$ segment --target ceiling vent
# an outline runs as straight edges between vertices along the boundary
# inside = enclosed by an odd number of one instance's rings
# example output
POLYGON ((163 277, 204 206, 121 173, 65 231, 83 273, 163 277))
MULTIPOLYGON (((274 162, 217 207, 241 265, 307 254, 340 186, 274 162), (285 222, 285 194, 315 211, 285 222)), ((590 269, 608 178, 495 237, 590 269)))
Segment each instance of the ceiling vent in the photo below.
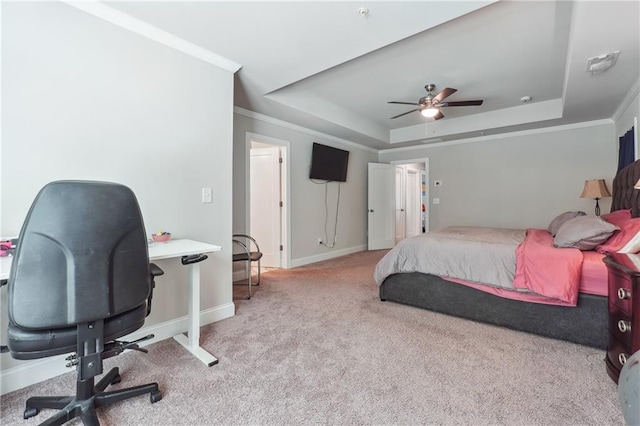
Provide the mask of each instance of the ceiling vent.
POLYGON ((616 51, 614 52, 605 54, 587 59, 587 64, 586 71, 592 74, 598 74, 603 72, 615 65, 618 56, 620 52, 616 51))

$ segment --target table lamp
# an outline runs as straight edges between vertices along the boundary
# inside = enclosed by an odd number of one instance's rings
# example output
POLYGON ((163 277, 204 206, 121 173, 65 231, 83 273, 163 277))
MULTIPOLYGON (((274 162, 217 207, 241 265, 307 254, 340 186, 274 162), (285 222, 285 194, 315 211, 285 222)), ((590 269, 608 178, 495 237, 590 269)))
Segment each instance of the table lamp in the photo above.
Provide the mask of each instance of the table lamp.
POLYGON ((604 179, 595 179, 591 180, 586 180, 585 183, 584 188, 579 198, 594 198, 596 202, 595 211, 595 216, 600 216, 600 210, 598 200, 605 197, 610 197, 611 195, 607 187, 604 179))

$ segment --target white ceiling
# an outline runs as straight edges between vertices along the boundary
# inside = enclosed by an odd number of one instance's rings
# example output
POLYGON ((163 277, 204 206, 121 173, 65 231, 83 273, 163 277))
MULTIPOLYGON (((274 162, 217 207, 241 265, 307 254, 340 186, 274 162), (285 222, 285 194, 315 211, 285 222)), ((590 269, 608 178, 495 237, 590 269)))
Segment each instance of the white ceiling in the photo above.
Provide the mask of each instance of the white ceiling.
POLYGON ((219 1, 107 2, 112 7, 243 66, 236 75, 236 106, 377 149, 383 149, 594 120, 611 118, 632 93, 637 94, 640 74, 640 2, 636 1, 365 1, 359 2, 329 1, 219 1), (445 118, 434 122, 415 112, 396 119, 389 118, 410 110, 411 106, 387 104, 391 101, 415 102, 426 93, 424 85, 434 82, 437 92, 446 87, 459 89, 447 101, 483 99, 483 106, 442 108, 445 118), (616 66, 600 74, 586 73, 587 58, 620 50, 616 66), (531 95, 532 101, 523 105, 519 99, 531 95), (370 12, 364 17, 357 11, 364 6, 370 12))

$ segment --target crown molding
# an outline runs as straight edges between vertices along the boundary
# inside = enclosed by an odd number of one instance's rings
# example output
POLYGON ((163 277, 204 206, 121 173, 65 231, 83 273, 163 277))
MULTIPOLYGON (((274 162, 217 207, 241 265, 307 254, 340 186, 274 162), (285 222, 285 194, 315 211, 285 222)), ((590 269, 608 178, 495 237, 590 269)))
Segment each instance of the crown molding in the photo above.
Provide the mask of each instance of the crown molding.
POLYGON ((356 148, 379 154, 388 153, 421 150, 427 147, 437 147, 494 140, 515 137, 539 134, 605 125, 614 123, 613 119, 605 119, 557 126, 491 135, 448 141, 418 145, 414 146, 385 149, 378 150, 313 130, 275 118, 234 106, 234 113, 282 127, 316 136, 356 148))
POLYGON ((421 145, 406 147, 385 149, 378 152, 381 154, 417 150, 421 150, 425 148, 447 146, 461 144, 489 141, 514 137, 533 135, 568 130, 591 127, 610 124, 614 124, 612 118, 592 121, 549 127, 506 133, 469 138, 435 143, 428 143, 421 145))
POLYGON ((297 131, 321 138, 327 140, 333 141, 347 146, 378 154, 379 150, 372 148, 324 133, 313 130, 288 122, 265 115, 256 112, 250 111, 240 107, 234 106, 234 113, 250 118, 262 121, 267 123, 297 131))
POLYGON ((63 3, 80 10, 130 31, 199 59, 233 73, 237 72, 241 67, 241 65, 176 36, 170 33, 108 6, 96 0, 85 0, 81 1, 61 0, 63 3))
POLYGON ((640 94, 640 76, 629 90, 627 94, 619 106, 616 110, 612 117, 612 119, 616 122, 621 118, 624 113, 629 107, 634 99, 640 94))

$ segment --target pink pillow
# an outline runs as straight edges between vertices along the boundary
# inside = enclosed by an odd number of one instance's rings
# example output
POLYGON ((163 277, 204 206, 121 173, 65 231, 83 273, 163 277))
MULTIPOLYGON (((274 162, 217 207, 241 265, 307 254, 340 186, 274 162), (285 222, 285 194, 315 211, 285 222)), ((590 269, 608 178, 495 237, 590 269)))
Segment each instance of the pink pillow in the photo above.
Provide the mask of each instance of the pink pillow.
POLYGON ((640 251, 640 218, 631 218, 618 225, 621 229, 617 231, 606 241, 602 245, 597 246, 596 251, 603 253, 612 253, 616 252, 625 253, 636 253, 640 251))
POLYGON ((624 210, 619 210, 606 214, 602 214, 601 217, 610 223, 619 227, 620 227, 630 219, 631 219, 631 209, 626 209, 624 210))

